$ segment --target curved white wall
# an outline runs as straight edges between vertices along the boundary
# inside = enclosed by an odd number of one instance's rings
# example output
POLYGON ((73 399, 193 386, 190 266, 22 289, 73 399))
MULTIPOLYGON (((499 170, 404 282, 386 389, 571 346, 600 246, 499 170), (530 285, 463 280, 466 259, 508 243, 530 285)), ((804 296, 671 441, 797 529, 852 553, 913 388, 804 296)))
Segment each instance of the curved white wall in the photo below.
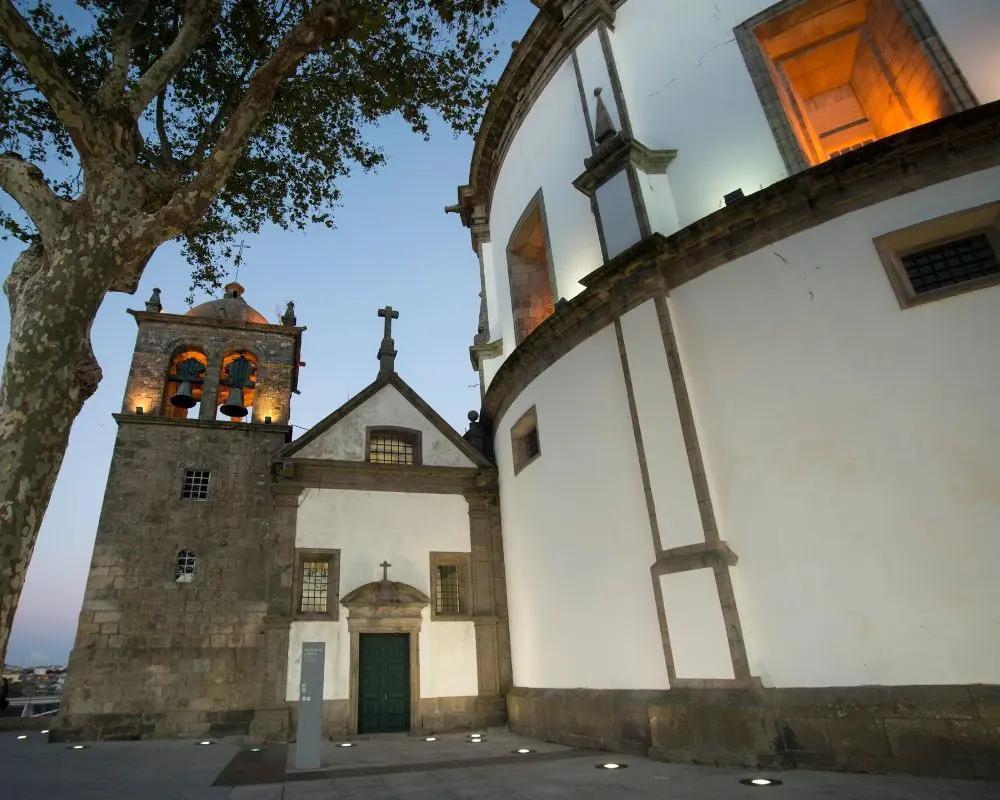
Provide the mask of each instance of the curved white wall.
MULTIPOLYGON (((653 229, 669 234, 723 207, 723 196, 740 187, 748 195, 785 177, 787 173, 732 29, 774 4, 774 0, 717 0, 711 3, 686 0, 629 0, 618 7, 615 28, 610 38, 634 133, 639 142, 653 149, 675 149, 679 152, 665 176, 641 178, 653 229)), ((484 245, 491 340, 504 336, 504 356, 483 362, 487 386, 515 344, 505 249, 514 226, 538 189, 543 188, 558 295, 570 299, 581 291, 578 280, 603 263, 596 228, 588 199, 571 185, 591 153, 572 59, 567 59, 530 109, 499 169, 490 209, 491 244, 484 245)), ((923 6, 982 104, 1000 99, 1000 14, 996 0, 923 0, 923 6)), ((620 121, 601 56, 596 32, 577 47, 587 102, 593 116, 593 89, 599 84, 613 120, 620 121)), ((630 228, 611 225, 611 238, 631 240, 630 228)))
MULTIPOLYGON (((1000 286, 901 310, 871 240, 876 236, 952 212, 1000 199, 1000 169, 992 169, 881 203, 804 232, 713 271, 672 291, 671 307, 722 536, 740 557, 733 576, 752 672, 774 686, 1000 683, 1000 584, 994 572, 1000 560, 1000 414, 1000 286)), ((641 409, 643 428, 658 424, 641 409)))
MULTIPOLYGON (((543 191, 546 219, 556 280, 555 297, 571 298, 582 290, 578 280, 601 265, 602 259, 596 227, 589 200, 571 184, 584 170, 584 159, 590 155, 590 147, 572 60, 567 60, 559 69, 523 121, 505 157, 495 185, 490 214, 490 244, 483 246, 490 249, 494 275, 492 284, 487 280, 487 295, 492 339, 504 336, 506 355, 513 350, 515 341, 506 255, 507 244, 520 218, 539 189, 543 191)), ((500 358, 492 362, 498 368, 500 358)))
MULTIPOLYGON (((387 559, 391 564, 389 579, 408 583, 426 594, 430 593, 430 552, 471 552, 468 506, 464 496, 323 489, 306 489, 297 511, 296 548, 341 549, 340 596, 344 596, 359 586, 383 577, 378 564, 387 559)), ((431 621, 426 608, 420 632, 420 669, 421 697, 473 696, 479 693, 474 626, 471 621, 431 621)), ((326 641, 324 699, 347 699, 349 695, 350 637, 347 628, 347 610, 341 607, 338 622, 300 621, 291 624, 286 699, 297 701, 302 641, 326 641)))
POLYGON ((614 328, 606 328, 577 347, 530 384, 495 427, 497 464, 500 472, 501 502, 514 679, 516 686, 539 688, 660 689, 668 686, 649 568, 655 557, 614 328), (536 407, 541 455, 514 476, 509 429, 531 405, 536 407))

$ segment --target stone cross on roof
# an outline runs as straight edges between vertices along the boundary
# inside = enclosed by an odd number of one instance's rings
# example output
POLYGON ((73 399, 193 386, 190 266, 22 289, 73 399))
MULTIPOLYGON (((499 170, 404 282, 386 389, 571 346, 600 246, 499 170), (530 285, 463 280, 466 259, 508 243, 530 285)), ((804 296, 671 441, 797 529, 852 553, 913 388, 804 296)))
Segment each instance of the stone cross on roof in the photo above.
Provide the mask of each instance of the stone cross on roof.
POLYGON ((390 562, 384 561, 379 565, 383 570, 383 582, 388 580, 387 574, 388 568, 392 566, 390 562))
POLYGON ((394 360, 397 354, 391 334, 392 319, 399 319, 399 312, 388 305, 378 310, 377 315, 385 319, 384 335, 377 355, 380 363, 379 376, 395 373, 394 360))

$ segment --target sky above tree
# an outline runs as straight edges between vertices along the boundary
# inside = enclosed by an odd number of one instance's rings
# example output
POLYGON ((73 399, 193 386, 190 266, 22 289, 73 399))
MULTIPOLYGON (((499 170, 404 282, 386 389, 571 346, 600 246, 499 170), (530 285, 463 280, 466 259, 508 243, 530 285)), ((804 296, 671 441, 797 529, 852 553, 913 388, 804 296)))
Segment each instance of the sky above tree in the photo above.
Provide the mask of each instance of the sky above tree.
MULTIPOLYGON (((479 408, 479 387, 467 354, 478 320, 479 265, 457 215, 445 215, 443 208, 456 202, 456 187, 466 182, 473 144, 471 137, 454 137, 444 123, 433 124, 429 143, 413 133, 407 123, 393 119, 372 130, 370 140, 385 151, 387 163, 372 175, 357 171, 339 185, 344 194, 333 231, 317 225, 300 233, 267 226, 258 237, 247 237, 240 277, 247 302, 275 322, 289 300, 294 300, 299 324, 309 327, 303 336, 303 368, 291 413, 297 437, 376 378, 382 325, 376 309, 389 303, 401 312, 392 329, 398 352, 396 371, 461 433, 465 431, 467 411, 479 408)), ((117 427, 110 415, 120 410, 137 328, 125 309, 141 309, 155 286, 161 288, 164 311, 184 314, 191 274, 176 243, 167 243, 154 254, 135 295, 108 294, 93 328, 93 347, 105 378, 74 424, 67 455, 36 545, 8 648, 8 664, 65 663, 73 643, 117 427)), ((502 55, 491 71, 495 80, 505 65, 511 42, 521 37, 538 10, 527 0, 510 0, 496 31, 502 55)), ((23 246, 17 241, 0 242, 4 277, 23 246)), ((0 303, 0 347, 6 348, 9 317, 6 303, 0 303)), ((11 209, 14 202, 0 193, 0 207, 11 209)), ((202 292, 195 302, 212 299, 202 292)))

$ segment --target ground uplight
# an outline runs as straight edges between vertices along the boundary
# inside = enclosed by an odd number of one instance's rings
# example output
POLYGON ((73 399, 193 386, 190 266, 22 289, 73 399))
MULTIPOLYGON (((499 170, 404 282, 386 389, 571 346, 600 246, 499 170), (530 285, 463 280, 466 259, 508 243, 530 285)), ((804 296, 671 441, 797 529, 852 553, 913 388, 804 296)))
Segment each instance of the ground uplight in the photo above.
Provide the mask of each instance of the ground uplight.
POLYGON ((756 786, 759 787, 781 785, 782 781, 774 779, 759 777, 753 778, 746 778, 739 781, 742 785, 756 786))
POLYGON ((601 764, 596 765, 596 768, 601 769, 615 770, 627 768, 627 765, 613 762, 601 764))

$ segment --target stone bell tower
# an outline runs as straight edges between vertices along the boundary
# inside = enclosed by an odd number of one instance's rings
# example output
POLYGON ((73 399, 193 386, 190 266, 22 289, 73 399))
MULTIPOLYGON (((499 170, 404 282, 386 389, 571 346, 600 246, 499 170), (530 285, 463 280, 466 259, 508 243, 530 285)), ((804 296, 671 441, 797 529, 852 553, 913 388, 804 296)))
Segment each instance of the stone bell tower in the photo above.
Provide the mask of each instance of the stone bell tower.
POLYGON ((290 397, 296 390, 302 328, 297 326, 292 303, 276 325, 245 303, 242 285, 230 283, 221 298, 199 305, 185 314, 165 313, 156 289, 143 311, 129 311, 138 324, 137 340, 121 412, 114 415, 118 429, 77 636, 71 657, 57 736, 63 739, 236 734, 287 724, 274 716, 270 673, 283 670, 288 646, 266 622, 284 560, 292 557, 279 542, 269 470, 269 458, 291 439, 290 397))

